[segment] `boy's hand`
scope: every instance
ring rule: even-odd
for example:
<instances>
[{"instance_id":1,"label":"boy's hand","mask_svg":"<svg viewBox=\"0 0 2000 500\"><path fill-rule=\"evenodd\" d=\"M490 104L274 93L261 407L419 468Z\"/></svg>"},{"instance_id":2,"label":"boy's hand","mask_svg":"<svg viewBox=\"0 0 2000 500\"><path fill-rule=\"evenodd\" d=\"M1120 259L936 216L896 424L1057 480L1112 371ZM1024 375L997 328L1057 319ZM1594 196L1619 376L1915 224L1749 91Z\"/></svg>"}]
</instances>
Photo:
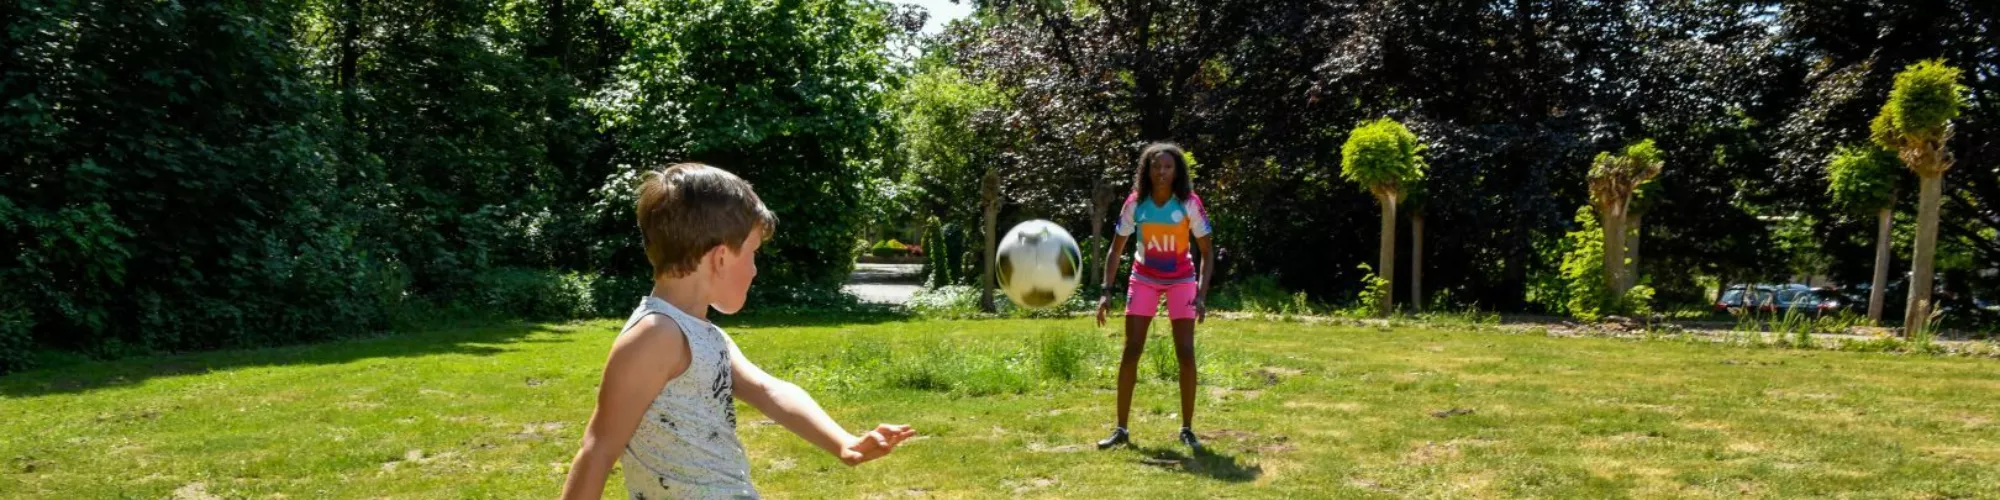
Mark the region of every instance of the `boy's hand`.
<instances>
[{"instance_id":1,"label":"boy's hand","mask_svg":"<svg viewBox=\"0 0 2000 500\"><path fill-rule=\"evenodd\" d=\"M839 456L840 460L847 465L854 466L887 455L906 439L915 435L915 430L906 425L880 424L877 428L859 437L842 447Z\"/></svg>"},{"instance_id":2,"label":"boy's hand","mask_svg":"<svg viewBox=\"0 0 2000 500\"><path fill-rule=\"evenodd\" d=\"M1205 305L1205 298L1198 298L1194 301L1193 306L1197 313L1197 322L1200 323L1204 322L1208 311Z\"/></svg>"}]
</instances>

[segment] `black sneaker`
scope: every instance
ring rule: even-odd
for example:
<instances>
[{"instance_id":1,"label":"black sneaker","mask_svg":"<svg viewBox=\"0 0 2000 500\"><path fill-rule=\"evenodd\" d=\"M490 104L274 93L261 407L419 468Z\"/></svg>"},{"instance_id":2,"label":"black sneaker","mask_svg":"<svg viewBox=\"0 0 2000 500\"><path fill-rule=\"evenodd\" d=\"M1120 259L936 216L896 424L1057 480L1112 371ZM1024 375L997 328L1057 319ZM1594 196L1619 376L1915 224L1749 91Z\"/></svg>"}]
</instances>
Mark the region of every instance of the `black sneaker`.
<instances>
[{"instance_id":1,"label":"black sneaker","mask_svg":"<svg viewBox=\"0 0 2000 500\"><path fill-rule=\"evenodd\" d=\"M1122 427L1118 427L1113 430L1110 436L1105 439L1098 442L1097 446L1100 450L1129 444L1129 435L1126 429Z\"/></svg>"},{"instance_id":2,"label":"black sneaker","mask_svg":"<svg viewBox=\"0 0 2000 500\"><path fill-rule=\"evenodd\" d=\"M1187 446L1192 450L1196 452L1204 451L1204 448L1190 428L1184 426L1180 431L1178 437L1180 443Z\"/></svg>"}]
</instances>

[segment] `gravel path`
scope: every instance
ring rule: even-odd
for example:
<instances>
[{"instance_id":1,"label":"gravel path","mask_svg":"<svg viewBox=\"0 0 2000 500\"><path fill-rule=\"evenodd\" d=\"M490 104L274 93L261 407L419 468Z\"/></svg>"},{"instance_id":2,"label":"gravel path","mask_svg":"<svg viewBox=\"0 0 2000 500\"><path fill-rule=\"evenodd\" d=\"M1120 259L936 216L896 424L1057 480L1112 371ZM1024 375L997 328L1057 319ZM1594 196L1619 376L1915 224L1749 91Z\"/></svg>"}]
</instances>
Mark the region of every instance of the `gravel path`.
<instances>
[{"instance_id":1,"label":"gravel path","mask_svg":"<svg viewBox=\"0 0 2000 500\"><path fill-rule=\"evenodd\" d=\"M922 278L922 266L918 264L879 264L859 263L847 283L843 286L843 290L858 297L865 302L898 305L903 305L921 288Z\"/></svg>"}]
</instances>

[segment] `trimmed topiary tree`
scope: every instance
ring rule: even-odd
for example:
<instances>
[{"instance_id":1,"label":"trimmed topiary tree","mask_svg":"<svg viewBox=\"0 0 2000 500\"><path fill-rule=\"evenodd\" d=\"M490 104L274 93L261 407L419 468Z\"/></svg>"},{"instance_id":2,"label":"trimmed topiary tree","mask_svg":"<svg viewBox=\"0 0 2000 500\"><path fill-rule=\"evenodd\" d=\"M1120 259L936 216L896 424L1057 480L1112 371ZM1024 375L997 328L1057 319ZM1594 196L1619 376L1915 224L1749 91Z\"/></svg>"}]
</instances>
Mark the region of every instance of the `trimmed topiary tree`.
<instances>
[{"instance_id":1,"label":"trimmed topiary tree","mask_svg":"<svg viewBox=\"0 0 2000 500\"><path fill-rule=\"evenodd\" d=\"M1637 187L1660 173L1663 164L1659 151L1651 138L1629 145L1617 155L1603 151L1594 159L1589 175L1590 198L1592 207L1596 209L1604 233L1603 254L1605 280L1609 294L1614 297L1621 296L1628 286L1624 277L1626 252L1625 241L1625 222Z\"/></svg>"},{"instance_id":2,"label":"trimmed topiary tree","mask_svg":"<svg viewBox=\"0 0 2000 500\"><path fill-rule=\"evenodd\" d=\"M1423 180L1426 166L1421 157L1424 147L1404 125L1386 117L1361 124L1352 131L1342 148L1341 178L1367 188L1380 204L1382 209L1379 274L1392 291L1395 266L1395 227L1397 202L1404 197L1406 185ZM1379 300L1379 312L1385 316L1393 310L1393 293L1383 293Z\"/></svg>"},{"instance_id":3,"label":"trimmed topiary tree","mask_svg":"<svg viewBox=\"0 0 2000 500\"><path fill-rule=\"evenodd\" d=\"M1918 176L1920 185L1918 226L1914 242L1913 273L1904 325L1905 329L1920 328L1930 316L1942 176L1953 164L1953 159L1945 144L1952 134L1951 120L1957 117L1964 106L1965 87L1959 84L1961 70L1945 64L1940 60L1928 60L1911 65L1897 75L1888 100L1871 124L1872 139L1878 145L1896 152L1904 164Z\"/></svg>"},{"instance_id":4,"label":"trimmed topiary tree","mask_svg":"<svg viewBox=\"0 0 2000 500\"><path fill-rule=\"evenodd\" d=\"M1875 260L1867 314L1870 320L1880 324L1888 273L1890 250L1889 241L1892 224L1892 210L1897 194L1897 176L1902 166L1894 153L1872 146L1842 146L1831 157L1828 164L1828 194L1836 204L1856 213L1873 213L1878 219Z\"/></svg>"}]
</instances>

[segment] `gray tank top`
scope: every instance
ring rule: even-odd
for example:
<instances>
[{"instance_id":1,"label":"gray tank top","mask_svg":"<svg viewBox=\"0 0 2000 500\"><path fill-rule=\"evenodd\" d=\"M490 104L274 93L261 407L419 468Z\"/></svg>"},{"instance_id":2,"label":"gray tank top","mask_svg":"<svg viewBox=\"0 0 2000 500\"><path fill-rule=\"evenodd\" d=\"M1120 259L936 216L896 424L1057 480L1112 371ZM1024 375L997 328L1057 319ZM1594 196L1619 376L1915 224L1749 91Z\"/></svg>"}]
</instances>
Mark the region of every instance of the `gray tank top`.
<instances>
[{"instance_id":1,"label":"gray tank top","mask_svg":"<svg viewBox=\"0 0 2000 500\"><path fill-rule=\"evenodd\" d=\"M659 314L674 320L686 337L691 362L682 374L668 381L650 405L621 458L630 499L705 498L757 498L749 477L747 456L737 436L728 336L718 327L684 313L658 297L647 296L631 316L620 335L628 333L636 323L647 315Z\"/></svg>"}]
</instances>

